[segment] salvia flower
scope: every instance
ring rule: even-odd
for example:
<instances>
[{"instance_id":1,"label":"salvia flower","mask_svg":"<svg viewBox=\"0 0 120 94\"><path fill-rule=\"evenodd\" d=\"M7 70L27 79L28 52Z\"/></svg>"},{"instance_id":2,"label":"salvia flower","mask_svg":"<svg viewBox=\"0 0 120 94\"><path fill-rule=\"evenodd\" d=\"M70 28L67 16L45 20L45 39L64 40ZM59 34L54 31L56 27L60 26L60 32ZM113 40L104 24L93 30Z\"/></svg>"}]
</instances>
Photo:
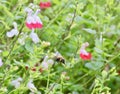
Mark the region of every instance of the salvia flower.
<instances>
[{"instance_id":1,"label":"salvia flower","mask_svg":"<svg viewBox=\"0 0 120 94\"><path fill-rule=\"evenodd\" d=\"M32 9L28 8L27 8L24 10L28 13L27 16L26 21L26 25L28 28L32 30L33 29L42 28L43 25L42 22L39 17L38 14L40 12L40 8L39 10L38 8L34 14L33 13Z\"/></svg>"},{"instance_id":2,"label":"salvia flower","mask_svg":"<svg viewBox=\"0 0 120 94\"><path fill-rule=\"evenodd\" d=\"M6 33L7 37L12 37L16 35L17 36L19 32L18 33L17 24L16 22L13 22L14 29L11 30Z\"/></svg>"},{"instance_id":3,"label":"salvia flower","mask_svg":"<svg viewBox=\"0 0 120 94\"><path fill-rule=\"evenodd\" d=\"M3 50L0 50L0 54L2 51Z\"/></svg>"},{"instance_id":4,"label":"salvia flower","mask_svg":"<svg viewBox=\"0 0 120 94\"><path fill-rule=\"evenodd\" d=\"M0 57L0 68L3 64L2 59Z\"/></svg>"},{"instance_id":5,"label":"salvia flower","mask_svg":"<svg viewBox=\"0 0 120 94\"><path fill-rule=\"evenodd\" d=\"M27 84L28 89L32 92L33 92L33 93L37 91L37 89L33 83L33 81L31 79Z\"/></svg>"},{"instance_id":6,"label":"salvia flower","mask_svg":"<svg viewBox=\"0 0 120 94\"><path fill-rule=\"evenodd\" d=\"M39 43L40 40L38 36L34 31L33 29L31 33L30 32L30 37L35 44L38 43Z\"/></svg>"},{"instance_id":7,"label":"salvia flower","mask_svg":"<svg viewBox=\"0 0 120 94\"><path fill-rule=\"evenodd\" d=\"M54 64L54 61L53 60L48 58L48 56L45 56L45 57L41 65L43 70L48 70L48 68Z\"/></svg>"},{"instance_id":8,"label":"salvia flower","mask_svg":"<svg viewBox=\"0 0 120 94\"><path fill-rule=\"evenodd\" d=\"M89 53L85 50L87 46L88 48L89 44L88 42L84 43L83 43L80 49L80 55L81 59L86 60L91 60L92 56L91 53Z\"/></svg>"},{"instance_id":9,"label":"salvia flower","mask_svg":"<svg viewBox=\"0 0 120 94\"><path fill-rule=\"evenodd\" d=\"M49 1L47 2L40 2L40 4L39 4L41 9L45 9L51 7L51 2Z\"/></svg>"},{"instance_id":10,"label":"salvia flower","mask_svg":"<svg viewBox=\"0 0 120 94\"><path fill-rule=\"evenodd\" d=\"M18 88L19 87L21 82L22 82L23 79L21 77L17 78L17 79L12 81L11 84L16 88Z\"/></svg>"}]
</instances>

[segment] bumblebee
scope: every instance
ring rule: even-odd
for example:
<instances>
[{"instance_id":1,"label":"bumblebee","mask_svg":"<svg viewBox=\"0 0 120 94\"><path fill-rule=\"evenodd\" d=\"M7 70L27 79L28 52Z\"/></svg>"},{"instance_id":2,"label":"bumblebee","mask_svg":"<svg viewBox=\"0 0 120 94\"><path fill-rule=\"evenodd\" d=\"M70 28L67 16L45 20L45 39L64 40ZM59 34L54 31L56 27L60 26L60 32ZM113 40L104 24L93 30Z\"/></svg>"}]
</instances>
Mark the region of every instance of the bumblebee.
<instances>
[{"instance_id":1,"label":"bumblebee","mask_svg":"<svg viewBox=\"0 0 120 94\"><path fill-rule=\"evenodd\" d=\"M55 61L65 64L65 60L62 55L58 52L56 52L54 57Z\"/></svg>"}]
</instances>

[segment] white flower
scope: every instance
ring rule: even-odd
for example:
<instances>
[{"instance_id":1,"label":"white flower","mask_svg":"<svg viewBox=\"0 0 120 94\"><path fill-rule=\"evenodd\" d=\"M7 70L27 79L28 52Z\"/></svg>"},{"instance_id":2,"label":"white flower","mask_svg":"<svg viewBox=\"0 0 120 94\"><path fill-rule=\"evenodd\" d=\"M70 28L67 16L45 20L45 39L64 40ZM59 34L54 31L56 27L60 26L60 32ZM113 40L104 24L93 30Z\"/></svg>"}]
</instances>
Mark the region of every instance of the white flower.
<instances>
[{"instance_id":1,"label":"white flower","mask_svg":"<svg viewBox=\"0 0 120 94\"><path fill-rule=\"evenodd\" d=\"M33 13L32 9L31 9L27 7L23 10L29 14L32 14Z\"/></svg>"},{"instance_id":2,"label":"white flower","mask_svg":"<svg viewBox=\"0 0 120 94\"><path fill-rule=\"evenodd\" d=\"M41 65L43 69L44 70L46 70L55 63L54 62L52 59L48 59L48 55L47 57L46 55Z\"/></svg>"},{"instance_id":3,"label":"white flower","mask_svg":"<svg viewBox=\"0 0 120 94\"><path fill-rule=\"evenodd\" d=\"M47 62L42 62L41 67L42 65L43 70L47 70L48 69L48 65Z\"/></svg>"},{"instance_id":4,"label":"white flower","mask_svg":"<svg viewBox=\"0 0 120 94\"><path fill-rule=\"evenodd\" d=\"M16 88L18 88L20 86L20 82L22 82L22 78L20 77L17 79L12 81L11 84Z\"/></svg>"},{"instance_id":5,"label":"white flower","mask_svg":"<svg viewBox=\"0 0 120 94\"><path fill-rule=\"evenodd\" d=\"M37 16L41 10L39 9L37 9L33 16L34 19L36 23L41 23L42 25L42 22L40 18L38 17L40 16Z\"/></svg>"},{"instance_id":6,"label":"white flower","mask_svg":"<svg viewBox=\"0 0 120 94\"><path fill-rule=\"evenodd\" d=\"M6 33L7 37L12 37L16 35L17 36L19 32L18 33L17 24L16 22L13 22L14 29L13 29Z\"/></svg>"},{"instance_id":7,"label":"white flower","mask_svg":"<svg viewBox=\"0 0 120 94\"><path fill-rule=\"evenodd\" d=\"M25 12L27 12L27 16L26 21L28 24L35 23L36 23L34 20L33 15L32 17L33 13L33 10L27 7L26 9L25 7Z\"/></svg>"},{"instance_id":8,"label":"white flower","mask_svg":"<svg viewBox=\"0 0 120 94\"><path fill-rule=\"evenodd\" d=\"M34 43L38 43L40 40L38 36L34 31L33 29L30 35L30 37Z\"/></svg>"},{"instance_id":9,"label":"white flower","mask_svg":"<svg viewBox=\"0 0 120 94\"><path fill-rule=\"evenodd\" d=\"M0 54L2 51L3 50L0 50Z\"/></svg>"},{"instance_id":10,"label":"white flower","mask_svg":"<svg viewBox=\"0 0 120 94\"><path fill-rule=\"evenodd\" d=\"M35 91L36 93L37 89L32 82L34 81L30 80L27 84L28 89L30 89L30 91L34 93Z\"/></svg>"},{"instance_id":11,"label":"white flower","mask_svg":"<svg viewBox=\"0 0 120 94\"><path fill-rule=\"evenodd\" d=\"M3 64L2 59L0 57L0 68Z\"/></svg>"},{"instance_id":12,"label":"white flower","mask_svg":"<svg viewBox=\"0 0 120 94\"><path fill-rule=\"evenodd\" d=\"M43 70L47 70L48 69L48 65L47 62L48 56L45 56L45 57L41 65L43 69Z\"/></svg>"},{"instance_id":13,"label":"white flower","mask_svg":"<svg viewBox=\"0 0 120 94\"><path fill-rule=\"evenodd\" d=\"M50 58L47 62L49 66L52 66L54 63L55 62L51 59Z\"/></svg>"}]
</instances>

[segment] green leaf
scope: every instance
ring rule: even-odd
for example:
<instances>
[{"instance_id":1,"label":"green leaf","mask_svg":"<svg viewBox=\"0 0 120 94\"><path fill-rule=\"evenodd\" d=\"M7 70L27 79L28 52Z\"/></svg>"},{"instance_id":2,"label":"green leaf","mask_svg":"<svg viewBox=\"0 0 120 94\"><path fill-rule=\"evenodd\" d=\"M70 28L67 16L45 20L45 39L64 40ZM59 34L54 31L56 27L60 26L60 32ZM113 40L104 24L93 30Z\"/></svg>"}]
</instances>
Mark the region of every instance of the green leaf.
<instances>
[{"instance_id":1,"label":"green leaf","mask_svg":"<svg viewBox=\"0 0 120 94\"><path fill-rule=\"evenodd\" d=\"M10 51L3 51L2 53L3 57L4 57L8 56L9 52Z\"/></svg>"},{"instance_id":2,"label":"green leaf","mask_svg":"<svg viewBox=\"0 0 120 94\"><path fill-rule=\"evenodd\" d=\"M34 51L32 43L28 41L27 43L26 41L25 48L26 50L31 53L34 53Z\"/></svg>"},{"instance_id":3,"label":"green leaf","mask_svg":"<svg viewBox=\"0 0 120 94\"><path fill-rule=\"evenodd\" d=\"M97 70L101 68L103 66L103 62L92 62L90 63L86 63L85 66L86 67L93 70Z\"/></svg>"},{"instance_id":4,"label":"green leaf","mask_svg":"<svg viewBox=\"0 0 120 94\"><path fill-rule=\"evenodd\" d=\"M83 28L83 30L91 34L96 34L96 31L88 28Z\"/></svg>"}]
</instances>

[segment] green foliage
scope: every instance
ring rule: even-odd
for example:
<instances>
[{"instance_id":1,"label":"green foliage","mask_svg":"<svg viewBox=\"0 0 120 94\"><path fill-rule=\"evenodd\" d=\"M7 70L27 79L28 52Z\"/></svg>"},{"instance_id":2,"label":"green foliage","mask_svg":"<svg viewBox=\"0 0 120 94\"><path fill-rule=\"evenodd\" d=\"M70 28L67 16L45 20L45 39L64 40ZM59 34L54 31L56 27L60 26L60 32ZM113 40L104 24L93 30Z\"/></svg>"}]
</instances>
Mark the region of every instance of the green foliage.
<instances>
[{"instance_id":1,"label":"green foliage","mask_svg":"<svg viewBox=\"0 0 120 94\"><path fill-rule=\"evenodd\" d=\"M29 36L31 32L31 30L27 28L25 24L26 18L26 14L24 10L31 2L39 6L40 0L0 0L0 50L2 50L0 57L2 58L3 64L0 68L0 94L29 94L30 92L29 88L27 87L27 83L32 79L34 84L37 89L35 92L35 94L52 94L120 94L120 89L119 91L120 83L120 72L118 76L115 72L120 70L119 65L120 67L120 37L119 39L120 33L120 0L51 0L52 6L49 8L41 10L39 16L43 23L43 29L36 29L35 31L40 39L40 42L37 44L34 43ZM88 52L92 53L92 59L87 61L81 59L79 55L79 50L81 46L84 42L89 42L89 45L87 49ZM54 66L49 66L48 70L43 71L41 69L43 58L46 56L54 61ZM17 22L19 34L20 35L9 38L5 34L13 28L13 22ZM54 57L54 52L59 51L65 60L65 63L57 62ZM23 79L20 83L19 88L15 88L10 82L20 77ZM21 39L23 38L22 44L20 44L19 39ZM35 67L37 71L32 71L34 67ZM27 65L28 69L25 69ZM39 65L36 67L35 66L37 64ZM41 0L44 1L48 0ZM66 72L66 74L63 73Z\"/></svg>"}]
</instances>

